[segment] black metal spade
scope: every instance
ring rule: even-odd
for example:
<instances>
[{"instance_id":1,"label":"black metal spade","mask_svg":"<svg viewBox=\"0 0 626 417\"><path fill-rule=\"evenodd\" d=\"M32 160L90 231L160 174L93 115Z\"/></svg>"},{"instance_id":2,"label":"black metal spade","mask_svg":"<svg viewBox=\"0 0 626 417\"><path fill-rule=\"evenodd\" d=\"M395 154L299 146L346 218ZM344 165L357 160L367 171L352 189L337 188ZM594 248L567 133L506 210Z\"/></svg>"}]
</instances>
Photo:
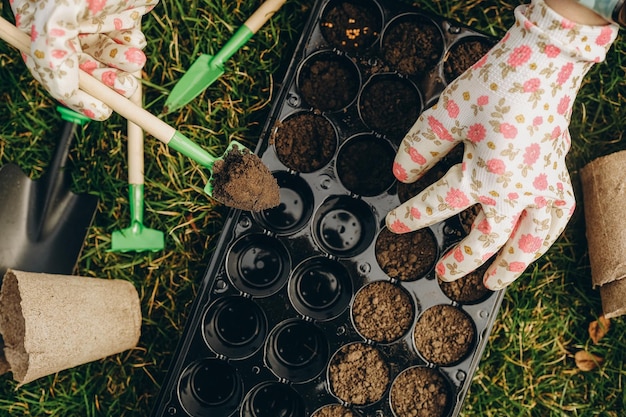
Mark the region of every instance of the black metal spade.
<instances>
[{"instance_id":1,"label":"black metal spade","mask_svg":"<svg viewBox=\"0 0 626 417\"><path fill-rule=\"evenodd\" d=\"M0 168L0 280L8 268L32 272L42 272L68 275L72 273L80 254L88 230L94 217L98 201L95 196L85 194L77 195L71 191L71 178L66 169L69 150L78 128L85 120L83 116L63 108L58 108L65 122L63 132L51 161L45 173L37 180L33 181L14 163L6 164Z\"/></svg>"}]
</instances>

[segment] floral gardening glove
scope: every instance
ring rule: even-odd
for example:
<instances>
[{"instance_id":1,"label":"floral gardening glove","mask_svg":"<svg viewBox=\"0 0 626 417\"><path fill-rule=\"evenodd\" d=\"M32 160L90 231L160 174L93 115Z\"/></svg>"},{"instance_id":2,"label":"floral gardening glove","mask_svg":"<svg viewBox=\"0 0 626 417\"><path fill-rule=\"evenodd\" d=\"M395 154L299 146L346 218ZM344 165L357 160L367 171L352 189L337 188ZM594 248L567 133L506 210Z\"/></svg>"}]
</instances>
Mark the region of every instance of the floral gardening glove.
<instances>
[{"instance_id":1,"label":"floral gardening glove","mask_svg":"<svg viewBox=\"0 0 626 417\"><path fill-rule=\"evenodd\" d=\"M413 183L458 143L465 142L463 162L452 167L444 177L387 215L386 224L392 232L403 233L429 226L454 215L475 204L481 207L469 234L437 263L436 272L443 281L452 281L472 272L500 251L485 273L484 285L495 291L509 285L535 260L547 251L564 229L576 205L565 158L571 144L568 129L574 99L584 76L594 63L602 61L617 35L617 26L582 26L565 19L546 6L543 0L533 0L530 5L519 6L515 11L516 23L492 50L445 89L436 105L424 112L403 140L394 163L394 174L402 182Z\"/></svg>"},{"instance_id":2,"label":"floral gardening glove","mask_svg":"<svg viewBox=\"0 0 626 417\"><path fill-rule=\"evenodd\" d=\"M102 102L80 90L78 86L78 68L84 70L121 94L130 97L137 87L137 80L130 73L140 70L147 59L141 49L147 44L140 28L141 17L152 9L159 0L11 0L10 4L15 16L16 26L31 36L31 56L24 59L33 76L57 99L67 106L93 119L104 120L110 116L112 110Z\"/></svg>"}]
</instances>

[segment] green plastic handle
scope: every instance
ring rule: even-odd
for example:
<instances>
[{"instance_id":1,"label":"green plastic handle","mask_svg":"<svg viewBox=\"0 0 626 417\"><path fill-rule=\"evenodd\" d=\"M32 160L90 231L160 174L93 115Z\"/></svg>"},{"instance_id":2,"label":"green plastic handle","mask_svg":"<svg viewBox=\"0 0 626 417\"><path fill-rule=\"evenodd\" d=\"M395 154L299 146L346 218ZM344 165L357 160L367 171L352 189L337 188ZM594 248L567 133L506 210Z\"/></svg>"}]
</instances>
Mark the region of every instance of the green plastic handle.
<instances>
[{"instance_id":1,"label":"green plastic handle","mask_svg":"<svg viewBox=\"0 0 626 417\"><path fill-rule=\"evenodd\" d=\"M210 170L212 169L214 163L217 158L210 154L196 143L178 131L176 131L167 145L182 154L192 159Z\"/></svg>"},{"instance_id":2,"label":"green plastic handle","mask_svg":"<svg viewBox=\"0 0 626 417\"><path fill-rule=\"evenodd\" d=\"M56 106L56 109L60 114L63 120L77 124L82 125L92 120L88 117L82 114L68 108L61 106Z\"/></svg>"}]
</instances>

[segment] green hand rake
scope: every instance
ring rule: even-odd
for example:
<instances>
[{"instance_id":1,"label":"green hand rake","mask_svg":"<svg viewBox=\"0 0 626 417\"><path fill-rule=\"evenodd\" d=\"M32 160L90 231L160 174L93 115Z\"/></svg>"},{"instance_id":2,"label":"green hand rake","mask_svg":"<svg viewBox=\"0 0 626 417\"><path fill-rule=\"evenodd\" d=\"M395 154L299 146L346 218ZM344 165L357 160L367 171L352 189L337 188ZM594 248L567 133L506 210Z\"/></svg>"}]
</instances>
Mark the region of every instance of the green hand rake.
<instances>
[{"instance_id":1,"label":"green hand rake","mask_svg":"<svg viewBox=\"0 0 626 417\"><path fill-rule=\"evenodd\" d=\"M127 129L128 149L128 183L130 218L130 227L114 231L111 237L111 252L129 252L158 251L164 249L164 235L161 231L146 227L143 222L144 218L144 136L142 128L129 120ZM142 106L142 86L140 81L137 90L131 99L137 106ZM137 78L142 77L139 72Z\"/></svg>"}]
</instances>

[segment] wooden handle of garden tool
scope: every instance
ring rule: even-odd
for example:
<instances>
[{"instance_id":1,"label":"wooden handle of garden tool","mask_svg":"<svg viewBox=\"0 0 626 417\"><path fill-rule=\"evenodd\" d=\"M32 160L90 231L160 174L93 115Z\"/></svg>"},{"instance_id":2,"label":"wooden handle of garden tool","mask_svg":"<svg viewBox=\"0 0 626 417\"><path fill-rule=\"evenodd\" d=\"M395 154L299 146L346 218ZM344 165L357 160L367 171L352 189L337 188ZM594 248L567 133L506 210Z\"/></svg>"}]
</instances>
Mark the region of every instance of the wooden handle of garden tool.
<instances>
[{"instance_id":1,"label":"wooden handle of garden tool","mask_svg":"<svg viewBox=\"0 0 626 417\"><path fill-rule=\"evenodd\" d=\"M245 21L244 25L250 29L254 34L277 12L286 1L287 0L267 0Z\"/></svg>"},{"instance_id":2,"label":"wooden handle of garden tool","mask_svg":"<svg viewBox=\"0 0 626 417\"><path fill-rule=\"evenodd\" d=\"M133 122L162 142L168 144L176 133L176 129L170 126L158 118L105 85L82 70L79 70L79 85L80 89L105 103L116 112L125 118ZM26 55L30 55L30 39L28 35L20 30L11 23L5 19L0 17L0 37Z\"/></svg>"},{"instance_id":3,"label":"wooden handle of garden tool","mask_svg":"<svg viewBox=\"0 0 626 417\"><path fill-rule=\"evenodd\" d=\"M127 123L128 171L128 178L129 184L140 185L144 183L144 136L143 129L133 122L129 120ZM138 106L143 107L142 96L143 98L141 78L141 70L133 74L138 80L138 85L137 89L131 98L131 101Z\"/></svg>"}]
</instances>

